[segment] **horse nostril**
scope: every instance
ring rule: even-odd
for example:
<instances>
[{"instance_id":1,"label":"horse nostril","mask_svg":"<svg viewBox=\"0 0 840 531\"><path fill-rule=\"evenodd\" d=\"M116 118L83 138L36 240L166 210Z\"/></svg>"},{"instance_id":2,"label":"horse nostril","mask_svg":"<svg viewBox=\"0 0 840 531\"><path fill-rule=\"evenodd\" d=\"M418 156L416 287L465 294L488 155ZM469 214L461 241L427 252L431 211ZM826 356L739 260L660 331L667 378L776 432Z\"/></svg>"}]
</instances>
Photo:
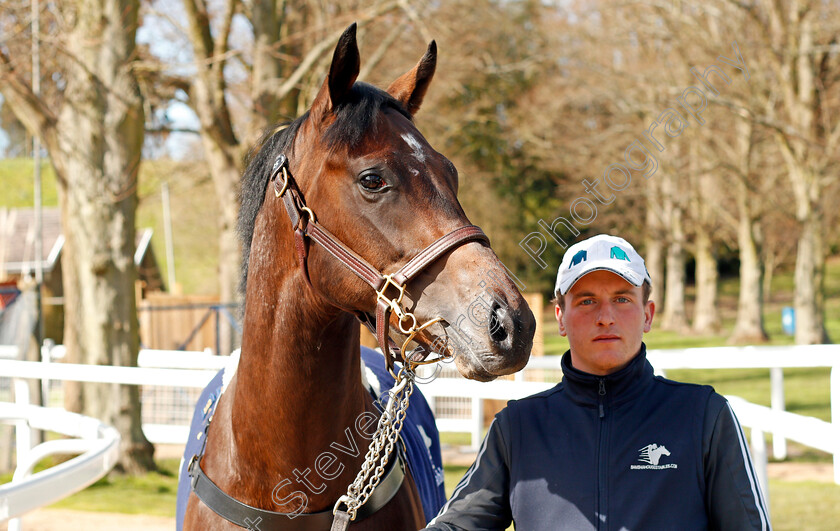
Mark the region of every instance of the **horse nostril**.
<instances>
[{"instance_id":1,"label":"horse nostril","mask_svg":"<svg viewBox=\"0 0 840 531\"><path fill-rule=\"evenodd\" d=\"M505 308L498 304L495 300L490 313L489 324L488 326L491 338L496 342L500 343L507 339L508 334L503 323L503 321L510 319Z\"/></svg>"}]
</instances>

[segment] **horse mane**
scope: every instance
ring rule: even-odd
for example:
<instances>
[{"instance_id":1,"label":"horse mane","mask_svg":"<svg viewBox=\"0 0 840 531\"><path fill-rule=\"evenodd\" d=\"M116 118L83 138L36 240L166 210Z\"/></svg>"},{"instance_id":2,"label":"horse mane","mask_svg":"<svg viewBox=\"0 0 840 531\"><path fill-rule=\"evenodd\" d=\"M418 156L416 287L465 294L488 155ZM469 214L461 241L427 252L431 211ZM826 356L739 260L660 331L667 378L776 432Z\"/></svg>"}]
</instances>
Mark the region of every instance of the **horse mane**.
<instances>
[{"instance_id":1,"label":"horse mane","mask_svg":"<svg viewBox=\"0 0 840 531\"><path fill-rule=\"evenodd\" d=\"M268 128L249 155L246 170L241 179L239 197L240 206L237 225L237 232L242 242L242 258L240 288L240 295L244 298L246 287L251 246L256 219L264 201L273 163L278 154L284 153L291 159L294 155L290 149L299 128L309 116L309 111L291 122ZM343 146L352 150L359 145L366 134L376 129L382 110L393 109L411 121L412 117L403 104L384 91L367 83L356 82L345 98L333 111L337 119L325 130L322 139L330 150Z\"/></svg>"}]
</instances>

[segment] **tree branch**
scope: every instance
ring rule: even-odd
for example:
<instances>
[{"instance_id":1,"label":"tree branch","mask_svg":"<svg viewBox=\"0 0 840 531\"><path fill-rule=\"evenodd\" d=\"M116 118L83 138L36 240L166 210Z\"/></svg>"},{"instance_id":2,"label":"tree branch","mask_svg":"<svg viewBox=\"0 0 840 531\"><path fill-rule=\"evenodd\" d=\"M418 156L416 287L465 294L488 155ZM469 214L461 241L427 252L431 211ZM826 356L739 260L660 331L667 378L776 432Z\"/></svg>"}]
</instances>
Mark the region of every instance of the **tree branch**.
<instances>
[{"instance_id":1,"label":"tree branch","mask_svg":"<svg viewBox=\"0 0 840 531\"><path fill-rule=\"evenodd\" d=\"M280 86L277 90L276 97L279 101L283 99L292 92L304 76L311 71L321 57L322 57L333 47L344 30L338 31L314 45L306 55L298 66ZM358 23L359 30L373 19L399 6L399 1L383 3L365 15L360 16Z\"/></svg>"},{"instance_id":2,"label":"tree branch","mask_svg":"<svg viewBox=\"0 0 840 531\"><path fill-rule=\"evenodd\" d=\"M0 49L0 89L11 109L30 134L40 137L44 142L48 149L55 145L55 125L57 121L57 117L41 98L34 93L31 88L16 71L8 56Z\"/></svg>"},{"instance_id":3,"label":"tree branch","mask_svg":"<svg viewBox=\"0 0 840 531\"><path fill-rule=\"evenodd\" d=\"M184 4L189 22L189 36L194 48L194 53L204 59L209 59L213 57L213 51L214 44L210 30L210 24L205 5L203 0L184 0Z\"/></svg>"},{"instance_id":4,"label":"tree branch","mask_svg":"<svg viewBox=\"0 0 840 531\"><path fill-rule=\"evenodd\" d=\"M224 90L225 83L224 80L224 68L226 61L217 59L221 58L225 58L229 48L229 38L232 24L232 20L235 13L237 0L227 0L220 30L214 46L214 52L213 56L216 60L213 65L216 90Z\"/></svg>"},{"instance_id":5,"label":"tree branch","mask_svg":"<svg viewBox=\"0 0 840 531\"><path fill-rule=\"evenodd\" d=\"M370 57L366 58L365 63L360 72L358 78L360 80L366 80L369 75L382 59L393 43L406 29L408 23L402 23L397 25L396 25L381 43Z\"/></svg>"}]
</instances>

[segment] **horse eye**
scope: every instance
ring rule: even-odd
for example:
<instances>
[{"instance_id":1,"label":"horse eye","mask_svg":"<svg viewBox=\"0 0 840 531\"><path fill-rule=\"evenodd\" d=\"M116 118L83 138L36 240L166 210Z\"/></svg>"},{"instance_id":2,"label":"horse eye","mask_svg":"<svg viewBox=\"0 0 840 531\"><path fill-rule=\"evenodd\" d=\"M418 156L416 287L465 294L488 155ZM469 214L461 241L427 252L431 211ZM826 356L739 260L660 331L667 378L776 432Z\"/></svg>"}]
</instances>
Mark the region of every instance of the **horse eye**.
<instances>
[{"instance_id":1,"label":"horse eye","mask_svg":"<svg viewBox=\"0 0 840 531\"><path fill-rule=\"evenodd\" d=\"M387 186L386 181L381 177L375 174L366 174L360 177L360 183L363 188L368 191L379 191Z\"/></svg>"}]
</instances>

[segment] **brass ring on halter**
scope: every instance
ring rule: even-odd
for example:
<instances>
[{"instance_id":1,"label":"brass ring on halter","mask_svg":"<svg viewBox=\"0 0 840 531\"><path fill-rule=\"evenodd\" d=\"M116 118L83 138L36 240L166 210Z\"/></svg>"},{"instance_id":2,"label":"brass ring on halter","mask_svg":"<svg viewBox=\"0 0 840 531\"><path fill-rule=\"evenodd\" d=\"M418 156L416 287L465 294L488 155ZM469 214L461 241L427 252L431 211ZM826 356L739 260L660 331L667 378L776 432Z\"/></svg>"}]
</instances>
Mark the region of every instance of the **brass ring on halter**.
<instances>
[{"instance_id":1,"label":"brass ring on halter","mask_svg":"<svg viewBox=\"0 0 840 531\"><path fill-rule=\"evenodd\" d=\"M309 221L312 223L316 223L316 217L313 211L306 206L302 206L301 209L302 211L307 213L309 217Z\"/></svg>"},{"instance_id":2,"label":"brass ring on halter","mask_svg":"<svg viewBox=\"0 0 840 531\"><path fill-rule=\"evenodd\" d=\"M400 330L403 334L410 334L412 338L414 334L417 329L417 320L413 313L407 312L400 315L398 314L399 317L398 326ZM411 319L412 325L406 329L403 326L403 321L409 318Z\"/></svg>"},{"instance_id":3,"label":"brass ring on halter","mask_svg":"<svg viewBox=\"0 0 840 531\"><path fill-rule=\"evenodd\" d=\"M408 336L405 340L400 350L401 357L404 363L411 363L412 367L420 365L424 365L433 361L424 362L426 361L417 362L408 359L405 352L409 344L418 333L435 324L443 320L441 317L437 317L408 332L403 332L408 334ZM434 362L440 359L445 359L445 356L440 356L440 358L435 358ZM413 316L413 314L409 314ZM416 327L416 320L415 325Z\"/></svg>"},{"instance_id":4,"label":"brass ring on halter","mask_svg":"<svg viewBox=\"0 0 840 531\"><path fill-rule=\"evenodd\" d=\"M281 197L285 192L288 187L289 179L288 173L286 167L284 166L282 167L283 179L283 183L282 188L278 191L275 184L275 197Z\"/></svg>"}]
</instances>

